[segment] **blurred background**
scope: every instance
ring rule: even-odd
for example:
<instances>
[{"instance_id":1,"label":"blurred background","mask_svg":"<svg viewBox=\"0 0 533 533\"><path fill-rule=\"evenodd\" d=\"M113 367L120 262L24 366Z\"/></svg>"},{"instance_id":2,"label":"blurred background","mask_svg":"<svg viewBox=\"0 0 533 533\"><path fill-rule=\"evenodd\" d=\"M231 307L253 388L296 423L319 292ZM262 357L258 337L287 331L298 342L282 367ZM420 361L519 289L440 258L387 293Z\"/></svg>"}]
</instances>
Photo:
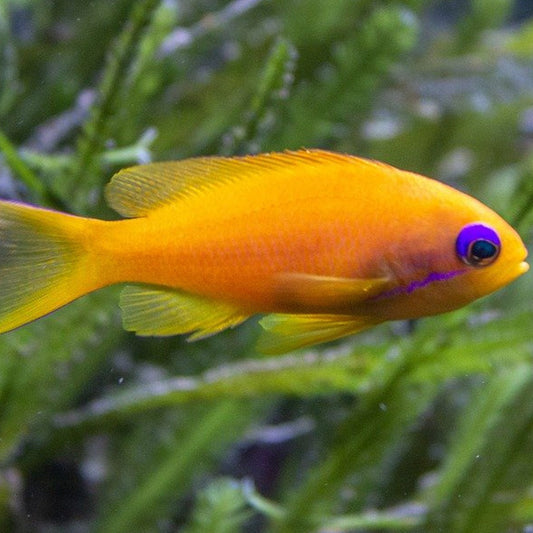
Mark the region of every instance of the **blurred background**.
<instances>
[{"instance_id":1,"label":"blurred background","mask_svg":"<svg viewBox=\"0 0 533 533\"><path fill-rule=\"evenodd\" d=\"M504 290L454 313L410 323L386 324L361 335L299 353L268 358L253 349L259 330L256 321L192 345L181 338L139 338L122 330L118 304L119 286L102 290L24 328L0 337L0 531L63 532L364 532L368 531L533 532L533 284L528 274ZM116 219L103 200L103 187L117 169L131 164L209 154L239 154L318 146L373 158L440 179L472 194L500 212L531 245L533 220L533 4L528 0L367 0L4 0L0 2L0 196L80 214Z\"/></svg>"}]
</instances>

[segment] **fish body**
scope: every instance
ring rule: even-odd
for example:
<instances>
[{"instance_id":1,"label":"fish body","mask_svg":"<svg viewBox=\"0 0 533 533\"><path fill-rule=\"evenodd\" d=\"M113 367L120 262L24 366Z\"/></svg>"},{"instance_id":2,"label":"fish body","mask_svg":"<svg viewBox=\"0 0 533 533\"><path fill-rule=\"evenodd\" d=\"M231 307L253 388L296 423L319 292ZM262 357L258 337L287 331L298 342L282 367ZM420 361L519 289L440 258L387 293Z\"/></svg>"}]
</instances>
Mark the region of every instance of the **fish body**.
<instances>
[{"instance_id":1,"label":"fish body","mask_svg":"<svg viewBox=\"0 0 533 533\"><path fill-rule=\"evenodd\" d=\"M125 328L147 335L191 334L197 339L237 324L256 313L270 313L262 322L265 332L259 347L268 352L281 352L350 334L387 320L414 318L454 310L507 284L527 270L525 247L516 232L494 212L471 197L434 180L373 161L317 149L231 158L210 157L138 166L117 172L105 191L110 206L127 218L117 221L93 220L5 202L0 203L0 275L16 288L39 272L33 291L5 291L3 281L0 286L0 331L10 330L91 291L115 283L130 282L121 299Z\"/></svg>"}]
</instances>

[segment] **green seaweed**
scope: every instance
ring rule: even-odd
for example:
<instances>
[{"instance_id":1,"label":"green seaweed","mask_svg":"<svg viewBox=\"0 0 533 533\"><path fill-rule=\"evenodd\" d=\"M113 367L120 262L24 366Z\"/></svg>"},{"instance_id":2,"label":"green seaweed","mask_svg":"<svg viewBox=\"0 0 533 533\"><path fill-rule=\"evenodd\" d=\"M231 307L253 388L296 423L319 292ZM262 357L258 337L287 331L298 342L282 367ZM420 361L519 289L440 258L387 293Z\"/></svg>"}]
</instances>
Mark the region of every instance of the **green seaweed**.
<instances>
[{"instance_id":1,"label":"green seaweed","mask_svg":"<svg viewBox=\"0 0 533 533\"><path fill-rule=\"evenodd\" d=\"M140 75L143 71L138 65L144 58L141 47L138 52L140 57L138 61L131 57L137 50L137 42L159 4L158 0L143 0L134 3L131 14L123 30L114 44L109 54L100 85L98 89L97 100L91 111L89 118L84 122L82 134L78 141L78 156L74 167L75 173L70 185L70 192L74 195L73 204L74 208L80 206L80 202L86 202L86 196L93 186L100 182L94 179L98 176L96 162L96 157L103 150L105 143L115 111L119 106L118 101L120 97L126 97L127 81L131 86L132 73L131 66L137 66L135 72Z\"/></svg>"},{"instance_id":2,"label":"green seaweed","mask_svg":"<svg viewBox=\"0 0 533 533\"><path fill-rule=\"evenodd\" d=\"M214 533L232 533L239 530L250 516L252 512L246 508L246 499L239 483L232 479L221 478L214 480L198 494L195 510L189 525L183 533L203 533L207 531Z\"/></svg>"}]
</instances>

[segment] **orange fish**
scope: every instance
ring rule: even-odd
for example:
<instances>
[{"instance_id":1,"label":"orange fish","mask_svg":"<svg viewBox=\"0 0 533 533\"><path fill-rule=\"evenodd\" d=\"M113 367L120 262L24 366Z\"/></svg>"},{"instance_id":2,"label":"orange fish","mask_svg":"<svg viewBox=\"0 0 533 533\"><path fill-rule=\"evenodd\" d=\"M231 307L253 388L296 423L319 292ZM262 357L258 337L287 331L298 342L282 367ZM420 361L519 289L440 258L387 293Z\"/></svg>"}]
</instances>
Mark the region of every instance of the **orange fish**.
<instances>
[{"instance_id":1,"label":"orange fish","mask_svg":"<svg viewBox=\"0 0 533 533\"><path fill-rule=\"evenodd\" d=\"M432 315L456 309L505 285L527 271L526 250L518 234L492 210L471 197L434 180L370 160L318 150L303 150L232 158L210 157L149 164L121 170L113 177L105 192L110 206L128 219L113 221L89 219L9 202L0 202L0 332L8 331L42 316L87 293L111 284L128 282L121 296L124 327L141 335L189 334L191 339L199 339L237 325L255 313L269 313L260 321L264 330L258 348L266 353L279 353L349 335L385 321Z\"/></svg>"}]
</instances>

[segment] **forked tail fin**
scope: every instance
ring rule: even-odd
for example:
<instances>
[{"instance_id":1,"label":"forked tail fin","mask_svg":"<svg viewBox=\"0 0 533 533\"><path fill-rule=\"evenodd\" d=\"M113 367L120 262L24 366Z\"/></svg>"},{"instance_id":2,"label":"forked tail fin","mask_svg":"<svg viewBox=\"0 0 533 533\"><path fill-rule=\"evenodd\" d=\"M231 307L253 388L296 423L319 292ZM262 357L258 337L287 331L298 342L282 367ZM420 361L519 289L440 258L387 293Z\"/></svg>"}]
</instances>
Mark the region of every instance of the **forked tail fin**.
<instances>
[{"instance_id":1,"label":"forked tail fin","mask_svg":"<svg viewBox=\"0 0 533 533\"><path fill-rule=\"evenodd\" d=\"M49 313L94 289L94 277L89 266L89 258L80 239L84 227L91 221L82 218L20 204L0 201L0 333L11 330Z\"/></svg>"}]
</instances>

